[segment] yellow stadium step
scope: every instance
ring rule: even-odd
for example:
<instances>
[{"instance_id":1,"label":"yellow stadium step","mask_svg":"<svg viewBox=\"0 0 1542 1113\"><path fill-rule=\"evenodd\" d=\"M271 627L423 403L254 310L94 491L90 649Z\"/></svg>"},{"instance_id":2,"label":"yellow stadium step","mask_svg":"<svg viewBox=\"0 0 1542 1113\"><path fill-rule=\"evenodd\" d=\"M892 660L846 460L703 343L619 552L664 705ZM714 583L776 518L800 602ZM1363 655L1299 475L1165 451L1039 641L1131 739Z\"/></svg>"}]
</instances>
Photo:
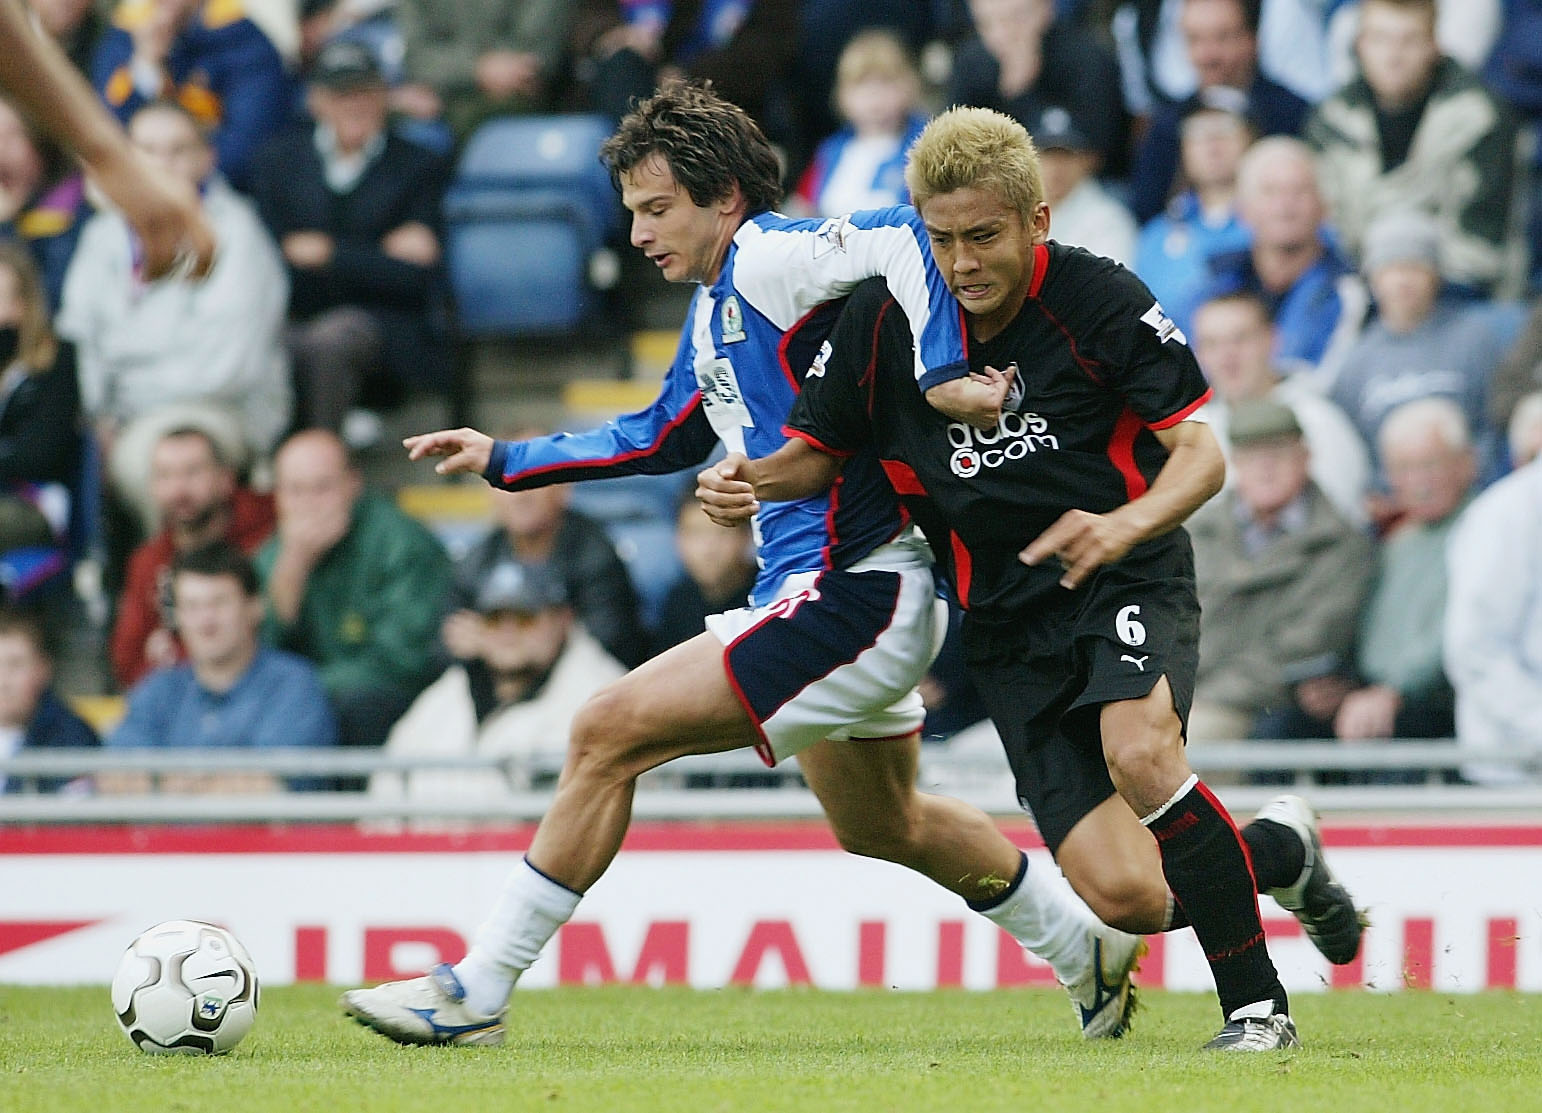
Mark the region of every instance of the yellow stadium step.
<instances>
[{"instance_id":1,"label":"yellow stadium step","mask_svg":"<svg viewBox=\"0 0 1542 1113\"><path fill-rule=\"evenodd\" d=\"M127 703L122 695L80 695L69 697L69 703L78 715L83 719L100 735L108 734L122 720Z\"/></svg>"},{"instance_id":2,"label":"yellow stadium step","mask_svg":"<svg viewBox=\"0 0 1542 1113\"><path fill-rule=\"evenodd\" d=\"M656 398L661 381L673 361L678 343L678 334L671 330L641 330L630 335L629 342L632 376L624 380L576 379L563 388L562 401L569 416L581 422L586 420L599 421L645 408Z\"/></svg>"},{"instance_id":3,"label":"yellow stadium step","mask_svg":"<svg viewBox=\"0 0 1542 1113\"><path fill-rule=\"evenodd\" d=\"M641 330L631 335L629 344L634 378L641 379L661 380L673 361L679 344L679 333L674 330Z\"/></svg>"},{"instance_id":4,"label":"yellow stadium step","mask_svg":"<svg viewBox=\"0 0 1542 1113\"><path fill-rule=\"evenodd\" d=\"M459 522L487 519L489 511L491 487L479 480L473 483L435 484L411 484L399 489L396 496L399 507L410 516L426 523Z\"/></svg>"}]
</instances>

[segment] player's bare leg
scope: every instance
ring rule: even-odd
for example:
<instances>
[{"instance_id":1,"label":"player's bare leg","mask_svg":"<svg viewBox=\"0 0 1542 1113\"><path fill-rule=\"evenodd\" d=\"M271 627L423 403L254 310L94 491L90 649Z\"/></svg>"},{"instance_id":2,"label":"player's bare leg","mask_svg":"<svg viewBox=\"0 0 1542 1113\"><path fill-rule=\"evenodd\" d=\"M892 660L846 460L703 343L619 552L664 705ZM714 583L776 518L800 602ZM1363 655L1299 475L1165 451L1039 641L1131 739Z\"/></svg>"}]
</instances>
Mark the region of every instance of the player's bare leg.
<instances>
[{"instance_id":1,"label":"player's bare leg","mask_svg":"<svg viewBox=\"0 0 1542 1113\"><path fill-rule=\"evenodd\" d=\"M1056 860L1070 883L1101 921L1130 932L1152 934L1168 930L1170 893L1163 877L1157 844L1123 797L1114 794L1078 821L1057 849Z\"/></svg>"},{"instance_id":2,"label":"player's bare leg","mask_svg":"<svg viewBox=\"0 0 1542 1113\"><path fill-rule=\"evenodd\" d=\"M985 813L957 799L920 793L915 787L918 766L919 734L900 739L821 742L797 756L805 778L821 804L842 847L850 853L894 862L921 873L968 902L988 901L999 896L1018 871L1021 853L996 827Z\"/></svg>"},{"instance_id":3,"label":"player's bare leg","mask_svg":"<svg viewBox=\"0 0 1542 1113\"><path fill-rule=\"evenodd\" d=\"M1325 859L1315 814L1305 800L1291 794L1272 799L1240 833L1248 846L1258 892L1267 893L1298 919L1317 949L1334 965L1347 964L1358 954L1365 922L1346 889L1336 880ZM1162 874L1160 856L1155 840L1117 793L1076 823L1055 856L1068 881L1102 921L1128 932L1152 934L1189 926L1187 916L1173 901Z\"/></svg>"},{"instance_id":4,"label":"player's bare leg","mask_svg":"<svg viewBox=\"0 0 1542 1113\"><path fill-rule=\"evenodd\" d=\"M583 893L602 875L617 853L629 824L636 778L647 770L686 754L716 752L753 745L756 735L723 670L723 644L711 634L703 634L656 657L593 696L574 720L568 755L553 804L541 822L527 856L511 872L487 921L479 928L467 957L453 967L442 965L423 977L343 994L342 1008L361 1022L398 1042L492 1045L503 1042L502 1019L512 987L561 925L571 917Z\"/></svg>"},{"instance_id":5,"label":"player's bare leg","mask_svg":"<svg viewBox=\"0 0 1542 1113\"><path fill-rule=\"evenodd\" d=\"M927 876L1013 935L1024 947L1049 962L1071 996L1087 1038L1116 1038L1126 1031L1135 1000L1130 975L1144 949L1140 939L1102 924L1055 871L1033 866L982 811L962 801L916 790L919 734L899 739L820 742L798 756L805 779L820 801L843 848L852 853L898 863Z\"/></svg>"},{"instance_id":6,"label":"player's bare leg","mask_svg":"<svg viewBox=\"0 0 1542 1113\"><path fill-rule=\"evenodd\" d=\"M1190 770L1183 748L1182 728L1165 675L1145 697L1104 704L1099 718L1104 750L1112 782L1157 840L1166 882L1191 922L1211 967L1227 1024L1208 1047L1231 1050L1263 1050L1298 1045L1284 990L1267 951L1246 844L1225 810Z\"/></svg>"},{"instance_id":7,"label":"player's bare leg","mask_svg":"<svg viewBox=\"0 0 1542 1113\"><path fill-rule=\"evenodd\" d=\"M759 740L743 707L731 689L723 666L723 642L705 632L645 663L592 696L574 719L566 760L553 803L541 821L527 856L531 864L564 887L582 893L599 879L616 854L629 824L636 779L640 774L677 757L751 747Z\"/></svg>"}]
</instances>

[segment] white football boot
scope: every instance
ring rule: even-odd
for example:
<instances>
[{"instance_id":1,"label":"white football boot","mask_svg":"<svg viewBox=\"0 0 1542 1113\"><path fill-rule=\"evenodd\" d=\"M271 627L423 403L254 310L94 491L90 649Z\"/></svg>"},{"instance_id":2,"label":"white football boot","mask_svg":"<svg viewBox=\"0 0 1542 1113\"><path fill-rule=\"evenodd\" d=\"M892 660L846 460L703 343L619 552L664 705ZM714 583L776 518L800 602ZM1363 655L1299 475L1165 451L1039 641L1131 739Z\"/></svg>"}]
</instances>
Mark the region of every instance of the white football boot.
<instances>
[{"instance_id":1,"label":"white football boot","mask_svg":"<svg viewBox=\"0 0 1542 1113\"><path fill-rule=\"evenodd\" d=\"M497 1046L503 1044L505 1010L491 1016L475 1014L466 1007L464 990L450 965L441 963L424 976L345 992L338 1002L347 1015L397 1043L419 1045Z\"/></svg>"},{"instance_id":2,"label":"white football boot","mask_svg":"<svg viewBox=\"0 0 1542 1113\"><path fill-rule=\"evenodd\" d=\"M1300 1047L1301 1043L1294 1024L1287 1014L1274 1012L1274 1002L1264 1001L1234 1010L1218 1035L1204 1045L1203 1050L1246 1052L1279 1050Z\"/></svg>"},{"instance_id":3,"label":"white football boot","mask_svg":"<svg viewBox=\"0 0 1542 1113\"><path fill-rule=\"evenodd\" d=\"M1135 987L1131 979L1148 947L1141 937L1103 926L1094 934L1092 960L1088 972L1073 983L1063 983L1076 1010L1085 1039L1118 1039L1126 1033L1137 1004Z\"/></svg>"}]
</instances>

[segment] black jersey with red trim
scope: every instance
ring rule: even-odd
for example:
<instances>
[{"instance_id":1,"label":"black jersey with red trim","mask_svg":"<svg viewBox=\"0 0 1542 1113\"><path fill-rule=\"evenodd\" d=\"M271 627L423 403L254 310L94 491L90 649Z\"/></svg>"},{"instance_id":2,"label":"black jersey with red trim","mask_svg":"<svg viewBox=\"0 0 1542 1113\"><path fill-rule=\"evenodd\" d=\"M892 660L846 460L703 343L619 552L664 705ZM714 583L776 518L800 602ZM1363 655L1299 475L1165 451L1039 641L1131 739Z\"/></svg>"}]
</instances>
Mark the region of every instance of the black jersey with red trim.
<instances>
[{"instance_id":1,"label":"black jersey with red trim","mask_svg":"<svg viewBox=\"0 0 1542 1113\"><path fill-rule=\"evenodd\" d=\"M808 372L786 431L838 456L875 448L895 489L949 571L960 603L981 617L1016 610L1058 583L1059 566L1028 568L1016 559L1019 552L1070 508L1105 514L1144 493L1169 456L1153 432L1186 420L1209 398L1210 391L1182 332L1167 318L1146 286L1123 266L1083 250L1053 242L1035 247L1029 296L1011 324L988 341L969 340L970 369L1017 367L1017 377L997 429L986 432L947 418L927 404L911 372L913 348L908 323L881 283L866 282L851 296L820 357ZM1170 535L1144 543L1135 554L1175 541Z\"/></svg>"}]
</instances>

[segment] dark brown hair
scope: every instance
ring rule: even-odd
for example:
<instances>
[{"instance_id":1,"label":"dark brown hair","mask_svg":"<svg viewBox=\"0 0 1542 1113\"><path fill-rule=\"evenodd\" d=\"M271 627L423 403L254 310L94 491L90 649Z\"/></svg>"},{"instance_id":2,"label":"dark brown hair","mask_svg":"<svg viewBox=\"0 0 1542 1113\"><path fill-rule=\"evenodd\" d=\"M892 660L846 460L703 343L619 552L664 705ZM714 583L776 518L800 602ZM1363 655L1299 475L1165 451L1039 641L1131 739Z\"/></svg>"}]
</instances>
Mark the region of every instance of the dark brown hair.
<instances>
[{"instance_id":1,"label":"dark brown hair","mask_svg":"<svg viewBox=\"0 0 1542 1113\"><path fill-rule=\"evenodd\" d=\"M0 636L19 636L30 643L37 655L47 660L52 660L52 647L40 617L30 612L17 609L9 605L0 604Z\"/></svg>"},{"instance_id":2,"label":"dark brown hair","mask_svg":"<svg viewBox=\"0 0 1542 1113\"><path fill-rule=\"evenodd\" d=\"M227 541L221 540L177 554L171 566L172 579L183 573L214 577L226 576L235 579L246 598L256 597L260 590L259 579L252 562L241 550Z\"/></svg>"},{"instance_id":3,"label":"dark brown hair","mask_svg":"<svg viewBox=\"0 0 1542 1113\"><path fill-rule=\"evenodd\" d=\"M697 206L707 207L728 197L737 183L745 199L747 215L772 209L781 198L781 171L775 152L759 127L742 109L713 92L710 82L667 82L655 95L638 103L621 121L615 133L601 147L600 156L619 191L622 176L656 153L667 163L673 177Z\"/></svg>"}]
</instances>

